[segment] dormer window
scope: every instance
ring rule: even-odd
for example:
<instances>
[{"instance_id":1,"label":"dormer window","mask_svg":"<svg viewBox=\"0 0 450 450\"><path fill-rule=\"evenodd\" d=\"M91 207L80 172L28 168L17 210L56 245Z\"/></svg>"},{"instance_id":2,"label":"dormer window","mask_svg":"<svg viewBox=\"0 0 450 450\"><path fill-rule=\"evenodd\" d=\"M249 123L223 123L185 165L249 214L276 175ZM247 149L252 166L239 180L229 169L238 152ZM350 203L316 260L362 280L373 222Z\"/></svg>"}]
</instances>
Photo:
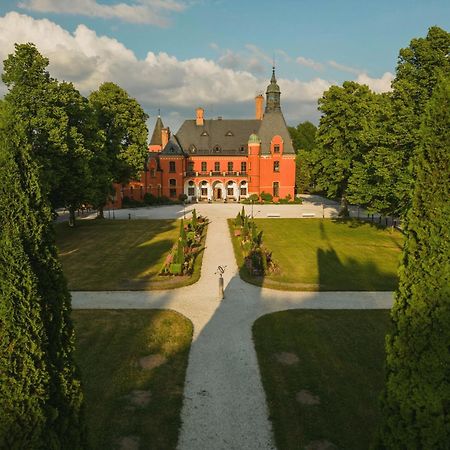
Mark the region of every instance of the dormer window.
<instances>
[{"instance_id":1,"label":"dormer window","mask_svg":"<svg viewBox=\"0 0 450 450\"><path fill-rule=\"evenodd\" d=\"M274 153L280 153L280 145L276 144L275 146L274 144Z\"/></svg>"},{"instance_id":2,"label":"dormer window","mask_svg":"<svg viewBox=\"0 0 450 450\"><path fill-rule=\"evenodd\" d=\"M214 146L213 150L216 154L217 153L221 151L221 147L219 145L215 145L217 146Z\"/></svg>"},{"instance_id":3,"label":"dormer window","mask_svg":"<svg viewBox=\"0 0 450 450\"><path fill-rule=\"evenodd\" d=\"M205 131L203 131L200 136L206 137L204 136L209 136L207 132Z\"/></svg>"},{"instance_id":4,"label":"dormer window","mask_svg":"<svg viewBox=\"0 0 450 450\"><path fill-rule=\"evenodd\" d=\"M226 136L234 136L234 135L230 129L225 135Z\"/></svg>"},{"instance_id":5,"label":"dormer window","mask_svg":"<svg viewBox=\"0 0 450 450\"><path fill-rule=\"evenodd\" d=\"M243 145L241 145L239 149L240 152L243 153L245 152L245 146Z\"/></svg>"}]
</instances>

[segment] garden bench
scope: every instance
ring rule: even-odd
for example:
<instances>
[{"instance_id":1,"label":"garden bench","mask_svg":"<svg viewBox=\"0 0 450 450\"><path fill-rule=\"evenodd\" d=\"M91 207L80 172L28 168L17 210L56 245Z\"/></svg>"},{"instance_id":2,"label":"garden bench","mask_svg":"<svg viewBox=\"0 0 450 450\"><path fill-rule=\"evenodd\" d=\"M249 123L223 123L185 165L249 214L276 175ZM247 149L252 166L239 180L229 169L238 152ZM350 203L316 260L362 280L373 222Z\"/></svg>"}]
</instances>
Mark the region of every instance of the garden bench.
<instances>
[{"instance_id":1,"label":"garden bench","mask_svg":"<svg viewBox=\"0 0 450 450\"><path fill-rule=\"evenodd\" d=\"M303 212L302 217L306 218L310 218L315 217L315 214L313 213L304 213Z\"/></svg>"},{"instance_id":2,"label":"garden bench","mask_svg":"<svg viewBox=\"0 0 450 450\"><path fill-rule=\"evenodd\" d=\"M280 214L278 213L271 213L267 214L267 217L272 218L279 218L280 216Z\"/></svg>"}]
</instances>

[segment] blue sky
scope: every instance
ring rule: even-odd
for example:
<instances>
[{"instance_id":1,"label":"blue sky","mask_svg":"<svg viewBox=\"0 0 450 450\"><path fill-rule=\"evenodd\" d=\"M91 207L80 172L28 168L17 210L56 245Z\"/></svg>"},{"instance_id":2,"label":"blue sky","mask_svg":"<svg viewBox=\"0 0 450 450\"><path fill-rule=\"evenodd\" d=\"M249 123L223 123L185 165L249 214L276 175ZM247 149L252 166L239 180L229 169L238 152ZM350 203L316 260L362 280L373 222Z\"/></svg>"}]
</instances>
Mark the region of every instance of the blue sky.
<instances>
[{"instance_id":1,"label":"blue sky","mask_svg":"<svg viewBox=\"0 0 450 450\"><path fill-rule=\"evenodd\" d=\"M71 80L86 95L104 81L114 80L137 98L151 116L150 127L159 106L167 124L176 129L183 119L192 117L194 107L202 105L210 116L249 117L253 112L253 96L265 88L274 57L282 93L283 109L288 122L292 125L304 120L318 121L317 98L331 85L349 79L367 83L376 91L388 90L394 72L399 49L408 45L412 38L426 35L427 29L435 24L449 31L450 1L399 1L357 2L353 0L327 1L262 0L258 1L186 0L24 0L20 1L0 0L0 57L4 59L15 41L36 41L41 52L50 57L52 73L60 79Z\"/></svg>"}]
</instances>

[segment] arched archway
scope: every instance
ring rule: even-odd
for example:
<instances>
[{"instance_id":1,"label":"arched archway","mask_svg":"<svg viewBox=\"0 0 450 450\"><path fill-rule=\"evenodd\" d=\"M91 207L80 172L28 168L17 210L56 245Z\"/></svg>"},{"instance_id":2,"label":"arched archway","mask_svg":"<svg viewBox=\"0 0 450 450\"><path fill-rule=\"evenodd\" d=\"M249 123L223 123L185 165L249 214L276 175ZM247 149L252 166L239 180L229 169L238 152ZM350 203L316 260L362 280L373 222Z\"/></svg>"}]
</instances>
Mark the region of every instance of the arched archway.
<instances>
[{"instance_id":1,"label":"arched archway","mask_svg":"<svg viewBox=\"0 0 450 450\"><path fill-rule=\"evenodd\" d=\"M213 197L214 200L220 200L226 198L226 195L224 186L222 182L223 181L216 180L218 181L214 181L212 185Z\"/></svg>"}]
</instances>

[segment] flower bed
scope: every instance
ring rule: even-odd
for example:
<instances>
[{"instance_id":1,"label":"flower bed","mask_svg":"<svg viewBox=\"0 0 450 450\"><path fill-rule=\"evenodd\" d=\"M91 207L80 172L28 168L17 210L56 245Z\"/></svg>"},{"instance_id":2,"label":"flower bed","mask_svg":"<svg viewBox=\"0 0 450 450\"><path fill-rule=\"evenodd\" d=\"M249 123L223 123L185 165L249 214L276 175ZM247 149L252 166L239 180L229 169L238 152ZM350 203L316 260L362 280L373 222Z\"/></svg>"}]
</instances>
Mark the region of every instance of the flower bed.
<instances>
[{"instance_id":1,"label":"flower bed","mask_svg":"<svg viewBox=\"0 0 450 450\"><path fill-rule=\"evenodd\" d=\"M195 260L198 254L203 250L201 242L207 223L207 219L201 216L197 216L195 208L192 214L192 219L186 225L183 219L180 220L180 230L178 239L167 256L159 274L162 275L190 275L193 273Z\"/></svg>"},{"instance_id":2,"label":"flower bed","mask_svg":"<svg viewBox=\"0 0 450 450\"><path fill-rule=\"evenodd\" d=\"M263 244L263 232L258 230L255 222L246 215L244 207L242 207L242 211L237 216L233 223L234 229L234 236L238 238L243 256L244 260L244 264L249 274L255 276L262 276L268 273L272 273L277 270L277 266L272 258L272 253Z\"/></svg>"}]
</instances>

